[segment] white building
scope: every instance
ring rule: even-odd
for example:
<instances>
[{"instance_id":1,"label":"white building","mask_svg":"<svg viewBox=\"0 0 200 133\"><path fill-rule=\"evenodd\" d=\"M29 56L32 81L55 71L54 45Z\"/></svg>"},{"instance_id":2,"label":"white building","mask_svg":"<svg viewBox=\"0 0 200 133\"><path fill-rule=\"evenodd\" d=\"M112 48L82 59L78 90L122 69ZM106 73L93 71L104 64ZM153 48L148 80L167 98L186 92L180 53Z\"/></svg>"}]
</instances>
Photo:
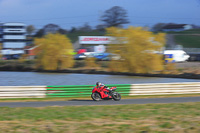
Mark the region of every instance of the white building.
<instances>
[{"instance_id":1,"label":"white building","mask_svg":"<svg viewBox=\"0 0 200 133\"><path fill-rule=\"evenodd\" d=\"M4 44L2 45L2 49L8 49L19 50L23 49L26 45L26 25L22 23L1 23L0 26L0 43Z\"/></svg>"}]
</instances>

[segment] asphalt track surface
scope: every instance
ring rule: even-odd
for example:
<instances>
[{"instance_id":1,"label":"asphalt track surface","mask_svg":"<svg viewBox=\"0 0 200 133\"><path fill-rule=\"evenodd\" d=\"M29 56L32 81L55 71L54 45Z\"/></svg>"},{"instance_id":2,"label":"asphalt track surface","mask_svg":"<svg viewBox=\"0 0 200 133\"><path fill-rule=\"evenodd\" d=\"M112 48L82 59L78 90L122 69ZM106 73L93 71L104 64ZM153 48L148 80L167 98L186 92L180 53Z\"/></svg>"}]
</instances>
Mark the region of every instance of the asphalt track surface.
<instances>
[{"instance_id":1,"label":"asphalt track surface","mask_svg":"<svg viewBox=\"0 0 200 133\"><path fill-rule=\"evenodd\" d=\"M104 100L96 102L97 101L89 100L78 100L62 101L58 101L38 102L0 102L0 107L39 107L56 106L74 106L91 105L118 105L135 104L142 104L159 103L176 103L193 102L200 102L200 97L175 97L171 98L152 98L134 99L123 99L119 101L109 100Z\"/></svg>"}]
</instances>

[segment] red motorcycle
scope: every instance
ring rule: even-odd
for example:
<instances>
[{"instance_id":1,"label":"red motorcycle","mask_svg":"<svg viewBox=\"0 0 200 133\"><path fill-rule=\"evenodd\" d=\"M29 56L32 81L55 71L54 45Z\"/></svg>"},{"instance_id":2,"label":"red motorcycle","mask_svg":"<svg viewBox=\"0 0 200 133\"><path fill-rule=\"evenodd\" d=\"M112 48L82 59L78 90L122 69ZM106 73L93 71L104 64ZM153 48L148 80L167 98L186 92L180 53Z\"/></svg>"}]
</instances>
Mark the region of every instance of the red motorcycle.
<instances>
[{"instance_id":1,"label":"red motorcycle","mask_svg":"<svg viewBox=\"0 0 200 133\"><path fill-rule=\"evenodd\" d=\"M94 87L92 91L92 95L91 96L94 101L99 101L103 99L115 99L113 100L117 101L121 100L121 95L117 92L114 91L118 88L114 87L111 87L110 89L106 87L103 87L103 89L98 88Z\"/></svg>"}]
</instances>

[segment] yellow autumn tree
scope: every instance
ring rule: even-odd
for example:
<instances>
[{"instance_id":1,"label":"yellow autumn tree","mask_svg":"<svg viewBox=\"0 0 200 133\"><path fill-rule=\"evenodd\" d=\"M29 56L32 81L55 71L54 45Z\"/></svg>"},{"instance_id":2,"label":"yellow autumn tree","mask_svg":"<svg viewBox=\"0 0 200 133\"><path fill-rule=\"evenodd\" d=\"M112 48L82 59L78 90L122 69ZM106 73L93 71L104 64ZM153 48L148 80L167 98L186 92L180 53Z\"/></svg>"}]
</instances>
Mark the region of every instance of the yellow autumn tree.
<instances>
[{"instance_id":1,"label":"yellow autumn tree","mask_svg":"<svg viewBox=\"0 0 200 133\"><path fill-rule=\"evenodd\" d=\"M42 38L39 38L35 39L35 44L39 46L37 50L37 57L36 64L36 68L40 68L46 70L60 70L68 68L73 67L74 63L72 51L73 53L73 50L72 45L69 39L64 35L58 34L49 34Z\"/></svg>"},{"instance_id":2,"label":"yellow autumn tree","mask_svg":"<svg viewBox=\"0 0 200 133\"><path fill-rule=\"evenodd\" d=\"M107 34L108 36L112 36L115 40L109 46L109 52L122 56L120 60L113 60L111 61L109 66L112 71L124 72L143 73L150 73L155 71L159 71L163 70L163 55L159 53L163 47L165 43L165 34L161 33L157 34L155 34L140 27L130 27L126 29L122 29L114 27L113 27L105 29L107 30Z\"/></svg>"},{"instance_id":3,"label":"yellow autumn tree","mask_svg":"<svg viewBox=\"0 0 200 133\"><path fill-rule=\"evenodd\" d=\"M87 57L85 60L85 68L88 69L98 69L101 67L96 63L96 59L91 57Z\"/></svg>"}]
</instances>

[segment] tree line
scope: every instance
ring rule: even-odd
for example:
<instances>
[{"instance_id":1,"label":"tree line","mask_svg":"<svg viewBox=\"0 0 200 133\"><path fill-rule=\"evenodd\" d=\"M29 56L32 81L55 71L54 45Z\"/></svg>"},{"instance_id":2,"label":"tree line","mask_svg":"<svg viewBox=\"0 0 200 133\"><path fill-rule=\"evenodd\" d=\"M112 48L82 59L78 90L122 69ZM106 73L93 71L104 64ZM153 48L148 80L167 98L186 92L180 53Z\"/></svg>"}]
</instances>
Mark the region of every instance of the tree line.
<instances>
[{"instance_id":1,"label":"tree line","mask_svg":"<svg viewBox=\"0 0 200 133\"><path fill-rule=\"evenodd\" d=\"M112 26L117 27L123 27L123 24L128 24L129 22L126 10L119 6L115 6L105 11L103 15L100 18L102 24L100 24L95 27L95 30L102 32L103 31L105 31L105 28L112 27ZM48 24L43 27L43 28L38 30L34 36L37 37L41 37L49 33L58 33L63 34L72 33L78 31L89 32L93 30L94 30L88 23L85 23L83 26L79 27L73 27L69 30L68 31L55 24ZM32 25L28 25L30 26L27 26L27 31L28 35L32 35L34 33L35 29L36 28Z\"/></svg>"},{"instance_id":2,"label":"tree line","mask_svg":"<svg viewBox=\"0 0 200 133\"><path fill-rule=\"evenodd\" d=\"M119 6L115 6L105 11L102 16L101 15L99 19L103 23L96 25L94 29L86 22L86 23L79 27L71 27L71 29L67 30L62 28L59 26L55 24L48 24L44 26L44 27L40 29L35 33L34 37L41 37L49 33L53 33L68 34L76 32L89 32L94 31L105 32L105 29L111 27L115 27L122 28L124 24L127 24L131 22L128 19L127 11L121 7ZM157 32L162 31L163 27L164 27L167 25L176 24L174 23L158 23L154 25L153 25L151 29L152 31ZM28 35L33 35L31 34L35 31L35 27L33 25L29 25L28 27L27 25L27 31ZM196 28L200 28L200 26L195 25L191 25Z\"/></svg>"}]
</instances>

